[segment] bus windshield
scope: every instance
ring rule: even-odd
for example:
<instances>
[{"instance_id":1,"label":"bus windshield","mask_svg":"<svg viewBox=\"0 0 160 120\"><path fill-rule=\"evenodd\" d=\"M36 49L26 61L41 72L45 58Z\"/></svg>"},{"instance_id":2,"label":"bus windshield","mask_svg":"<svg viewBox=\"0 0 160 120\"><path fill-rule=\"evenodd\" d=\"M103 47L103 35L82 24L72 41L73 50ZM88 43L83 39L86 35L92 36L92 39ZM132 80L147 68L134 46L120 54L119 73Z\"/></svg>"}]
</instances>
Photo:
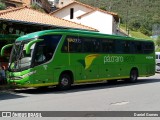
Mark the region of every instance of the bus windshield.
<instances>
[{"instance_id":1,"label":"bus windshield","mask_svg":"<svg viewBox=\"0 0 160 120\"><path fill-rule=\"evenodd\" d=\"M30 54L26 54L25 48L26 46L30 41L25 41L23 42L16 42L13 47L12 50L10 58L8 70L13 71L19 71L29 68L31 65L31 61L33 54L32 55L35 45L34 43L31 48L31 52Z\"/></svg>"},{"instance_id":2,"label":"bus windshield","mask_svg":"<svg viewBox=\"0 0 160 120\"><path fill-rule=\"evenodd\" d=\"M30 51L32 51L28 54L26 54L26 47L29 42L35 40L35 38L33 39L21 41L15 43L12 49L12 52L10 58L8 70L10 71L14 71L18 72L29 68L32 66L32 67L37 66L44 63L50 61L52 57L57 46L61 38L61 35L47 35L36 38L38 39L42 39L42 41L35 43L30 47Z\"/></svg>"}]
</instances>

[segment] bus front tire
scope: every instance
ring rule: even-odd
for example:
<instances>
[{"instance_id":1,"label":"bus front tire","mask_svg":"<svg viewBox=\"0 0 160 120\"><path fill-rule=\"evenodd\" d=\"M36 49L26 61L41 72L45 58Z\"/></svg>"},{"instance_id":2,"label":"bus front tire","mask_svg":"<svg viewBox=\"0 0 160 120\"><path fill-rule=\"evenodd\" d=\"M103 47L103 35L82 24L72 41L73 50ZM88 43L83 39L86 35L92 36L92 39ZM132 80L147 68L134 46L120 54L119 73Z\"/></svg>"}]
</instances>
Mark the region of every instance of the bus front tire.
<instances>
[{"instance_id":1,"label":"bus front tire","mask_svg":"<svg viewBox=\"0 0 160 120\"><path fill-rule=\"evenodd\" d=\"M136 69L132 69L130 73L130 77L129 82L133 83L137 81L138 75L138 71Z\"/></svg>"},{"instance_id":2,"label":"bus front tire","mask_svg":"<svg viewBox=\"0 0 160 120\"><path fill-rule=\"evenodd\" d=\"M61 90L66 90L70 88L71 86L71 77L67 74L62 74L59 79L58 89L59 88Z\"/></svg>"}]
</instances>

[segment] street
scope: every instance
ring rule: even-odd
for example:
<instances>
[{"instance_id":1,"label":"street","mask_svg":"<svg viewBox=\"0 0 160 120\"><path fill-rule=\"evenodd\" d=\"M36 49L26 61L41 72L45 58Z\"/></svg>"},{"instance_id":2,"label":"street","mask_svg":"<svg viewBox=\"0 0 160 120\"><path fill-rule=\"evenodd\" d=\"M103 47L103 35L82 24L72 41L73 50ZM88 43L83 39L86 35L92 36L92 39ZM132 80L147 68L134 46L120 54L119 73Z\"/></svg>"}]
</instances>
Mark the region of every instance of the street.
<instances>
[{"instance_id":1,"label":"street","mask_svg":"<svg viewBox=\"0 0 160 120\"><path fill-rule=\"evenodd\" d=\"M119 81L115 84L102 83L86 85L80 85L74 86L70 89L72 90L63 91L59 91L55 88L37 89L24 89L6 92L1 92L0 95L0 111L160 111L160 93L159 95L160 89L160 74L157 73L155 76L139 78L138 82L136 83L127 83L123 81Z\"/></svg>"}]
</instances>

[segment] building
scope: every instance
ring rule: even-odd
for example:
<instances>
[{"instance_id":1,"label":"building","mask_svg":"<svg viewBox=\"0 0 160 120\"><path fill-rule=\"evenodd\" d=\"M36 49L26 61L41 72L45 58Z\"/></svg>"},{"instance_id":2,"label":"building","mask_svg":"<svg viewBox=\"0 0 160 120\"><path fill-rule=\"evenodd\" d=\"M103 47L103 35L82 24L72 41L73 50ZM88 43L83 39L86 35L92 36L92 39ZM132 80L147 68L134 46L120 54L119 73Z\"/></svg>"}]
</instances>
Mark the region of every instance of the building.
<instances>
[{"instance_id":1,"label":"building","mask_svg":"<svg viewBox=\"0 0 160 120\"><path fill-rule=\"evenodd\" d=\"M52 6L56 7L57 8L61 8L73 2L75 0L50 0L48 1L52 2Z\"/></svg>"},{"instance_id":2,"label":"building","mask_svg":"<svg viewBox=\"0 0 160 120\"><path fill-rule=\"evenodd\" d=\"M20 0L2 0L2 2L4 2L7 8L14 8L23 6L24 3Z\"/></svg>"},{"instance_id":3,"label":"building","mask_svg":"<svg viewBox=\"0 0 160 120\"><path fill-rule=\"evenodd\" d=\"M39 7L43 9L48 13L51 11L51 4L47 1L49 0L23 0L26 4L31 5L35 4L39 6ZM29 2L28 3L28 1L29 1Z\"/></svg>"},{"instance_id":4,"label":"building","mask_svg":"<svg viewBox=\"0 0 160 120\"><path fill-rule=\"evenodd\" d=\"M40 12L31 8L27 6L23 6L25 7L11 8L13 9L1 10L0 13L0 50L4 45L8 44L12 44L15 40L16 38L25 34L42 30L57 29L63 28L64 29L73 29L71 28L78 29L89 30L96 31L96 30L90 27L75 23L52 16L48 14ZM7 67L8 63L8 60L9 56L7 57L3 56L5 57L0 56L0 64ZM11 51L6 52L9 54L10 52Z\"/></svg>"},{"instance_id":5,"label":"building","mask_svg":"<svg viewBox=\"0 0 160 120\"><path fill-rule=\"evenodd\" d=\"M22 35L33 32L43 30L59 28L71 28L87 30L91 30L96 31L96 29L76 23L61 19L50 15L45 13L40 12L29 7L25 6L24 7L14 8L15 9L1 10L0 13L0 34L13 34Z\"/></svg>"},{"instance_id":6,"label":"building","mask_svg":"<svg viewBox=\"0 0 160 120\"><path fill-rule=\"evenodd\" d=\"M110 12L96 8L82 3L80 2L74 1L62 7L61 8L50 13L53 16L57 17L74 22L97 29L100 32L108 34L117 34L119 33L118 29L119 23L119 17L116 13ZM68 1L70 2L70 0L65 0Z\"/></svg>"},{"instance_id":7,"label":"building","mask_svg":"<svg viewBox=\"0 0 160 120\"><path fill-rule=\"evenodd\" d=\"M48 13L51 12L51 4L47 1L49 0L4 0L4 2L6 5L6 6L10 8L11 7L20 7L25 6L28 5L26 6L36 5L43 9L44 11Z\"/></svg>"}]
</instances>

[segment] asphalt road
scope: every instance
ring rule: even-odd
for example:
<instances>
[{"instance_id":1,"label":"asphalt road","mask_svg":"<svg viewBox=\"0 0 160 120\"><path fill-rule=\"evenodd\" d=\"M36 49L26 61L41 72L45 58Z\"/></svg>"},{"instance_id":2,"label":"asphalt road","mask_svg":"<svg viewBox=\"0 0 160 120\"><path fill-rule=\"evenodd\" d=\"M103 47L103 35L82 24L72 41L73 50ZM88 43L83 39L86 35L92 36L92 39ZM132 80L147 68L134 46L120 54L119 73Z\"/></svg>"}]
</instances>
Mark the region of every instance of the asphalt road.
<instances>
[{"instance_id":1,"label":"asphalt road","mask_svg":"<svg viewBox=\"0 0 160 120\"><path fill-rule=\"evenodd\" d=\"M119 81L115 84L101 83L96 84L84 85L72 86L71 90L63 91L59 91L55 88L41 89L28 89L18 90L6 92L1 92L0 95L0 111L160 111L160 74L156 74L155 76L140 78L139 79L137 83L127 83L123 81Z\"/></svg>"}]
</instances>

